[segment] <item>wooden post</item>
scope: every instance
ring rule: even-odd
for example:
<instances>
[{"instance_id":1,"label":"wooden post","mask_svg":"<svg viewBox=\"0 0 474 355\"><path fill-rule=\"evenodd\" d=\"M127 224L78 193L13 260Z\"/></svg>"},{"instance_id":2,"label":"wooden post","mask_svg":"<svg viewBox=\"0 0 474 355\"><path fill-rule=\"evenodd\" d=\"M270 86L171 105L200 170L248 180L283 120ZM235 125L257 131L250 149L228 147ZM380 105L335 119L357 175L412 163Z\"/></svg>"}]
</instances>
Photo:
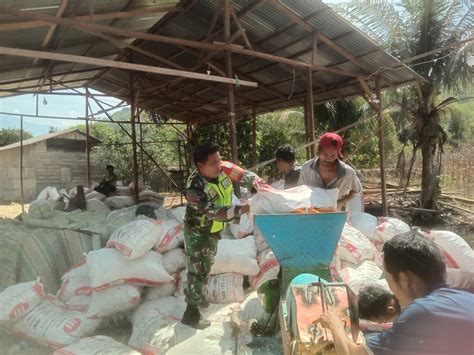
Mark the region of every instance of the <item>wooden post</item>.
<instances>
[{"instance_id":1,"label":"wooden post","mask_svg":"<svg viewBox=\"0 0 474 355\"><path fill-rule=\"evenodd\" d=\"M24 212L24 195L23 174L23 115L21 115L20 126L20 178L21 198L21 208L23 214Z\"/></svg>"},{"instance_id":2,"label":"wooden post","mask_svg":"<svg viewBox=\"0 0 474 355\"><path fill-rule=\"evenodd\" d=\"M229 123L230 133L231 147L232 159L235 164L239 164L237 148L236 124L235 109L234 87L232 83L227 86L227 91L229 108L230 124ZM230 25L231 7L232 5L230 0L224 0L224 28L225 40L229 42L230 36ZM231 51L227 50L226 49L225 54L226 73L228 78L232 78L232 64Z\"/></svg>"},{"instance_id":3,"label":"wooden post","mask_svg":"<svg viewBox=\"0 0 474 355\"><path fill-rule=\"evenodd\" d=\"M310 142L314 142L315 140L314 112L313 89L312 74L312 70L308 68L307 83L307 107L309 138L308 136ZM313 158L315 157L315 144L313 143L310 147L310 157Z\"/></svg>"},{"instance_id":4,"label":"wooden post","mask_svg":"<svg viewBox=\"0 0 474 355\"><path fill-rule=\"evenodd\" d=\"M90 163L90 153L89 138L90 134L89 125L89 105L88 100L89 94L88 87L86 87L85 106L85 114L86 136L86 175L87 187L91 187L91 182Z\"/></svg>"},{"instance_id":5,"label":"wooden post","mask_svg":"<svg viewBox=\"0 0 474 355\"><path fill-rule=\"evenodd\" d=\"M140 150L140 155L142 174L142 179L144 186L145 184L145 172L144 157L143 150ZM138 119L140 131L140 145L143 146L143 126L141 120L141 110L138 110Z\"/></svg>"},{"instance_id":6,"label":"wooden post","mask_svg":"<svg viewBox=\"0 0 474 355\"><path fill-rule=\"evenodd\" d=\"M133 172L135 187L134 191L135 201L138 205L139 197L139 176L138 167L137 148L135 120L136 116L136 112L134 86L134 80L133 71L129 72L130 83L129 81L130 86L130 90L131 120L131 134L132 142ZM132 61L132 55L129 56L130 61Z\"/></svg>"},{"instance_id":7,"label":"wooden post","mask_svg":"<svg viewBox=\"0 0 474 355\"><path fill-rule=\"evenodd\" d=\"M256 129L256 110L255 105L252 109L252 157L254 167L256 164L257 166L257 148Z\"/></svg>"},{"instance_id":8,"label":"wooden post","mask_svg":"<svg viewBox=\"0 0 474 355\"><path fill-rule=\"evenodd\" d=\"M308 111L307 96L305 96L304 99L304 117L305 137L305 143L309 143L310 141L310 132L308 126ZM311 153L309 145L307 148L306 146L306 160L309 160L311 157Z\"/></svg>"},{"instance_id":9,"label":"wooden post","mask_svg":"<svg viewBox=\"0 0 474 355\"><path fill-rule=\"evenodd\" d=\"M379 110L378 115L379 146L380 166L381 187L382 201L382 212L383 216L388 216L387 199L386 179L385 170L385 165L384 142L384 132L383 127L384 125L383 120L381 94L380 84L380 80L378 77L375 82L376 90L376 94L378 101Z\"/></svg>"},{"instance_id":10,"label":"wooden post","mask_svg":"<svg viewBox=\"0 0 474 355\"><path fill-rule=\"evenodd\" d=\"M237 143L236 126L235 105L234 92L234 88L233 84L227 85L227 90L229 109L230 122L229 124L230 132L231 150L232 160L235 164L239 164ZM225 41L230 44L230 27L231 5L231 0L224 0L224 29ZM232 78L232 61L231 54L232 54L230 50L225 50L225 59L226 73L228 78ZM239 184L234 184L234 190L237 197L240 197L240 188Z\"/></svg>"}]
</instances>

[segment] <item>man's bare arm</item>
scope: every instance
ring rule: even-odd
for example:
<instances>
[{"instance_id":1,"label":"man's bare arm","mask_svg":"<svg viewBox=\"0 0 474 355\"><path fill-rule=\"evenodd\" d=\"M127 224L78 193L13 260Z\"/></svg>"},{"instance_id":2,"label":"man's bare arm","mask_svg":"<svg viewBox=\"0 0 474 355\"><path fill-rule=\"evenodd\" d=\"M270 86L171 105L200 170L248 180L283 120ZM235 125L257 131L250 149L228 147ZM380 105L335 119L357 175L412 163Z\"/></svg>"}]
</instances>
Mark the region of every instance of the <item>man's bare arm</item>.
<instances>
[{"instance_id":1,"label":"man's bare arm","mask_svg":"<svg viewBox=\"0 0 474 355\"><path fill-rule=\"evenodd\" d=\"M338 315L334 310L330 310L325 314L321 318L321 325L327 328L329 328L333 336L336 353L340 355L369 355L369 353L363 344L356 344L349 339L346 334L343 324Z\"/></svg>"}]
</instances>

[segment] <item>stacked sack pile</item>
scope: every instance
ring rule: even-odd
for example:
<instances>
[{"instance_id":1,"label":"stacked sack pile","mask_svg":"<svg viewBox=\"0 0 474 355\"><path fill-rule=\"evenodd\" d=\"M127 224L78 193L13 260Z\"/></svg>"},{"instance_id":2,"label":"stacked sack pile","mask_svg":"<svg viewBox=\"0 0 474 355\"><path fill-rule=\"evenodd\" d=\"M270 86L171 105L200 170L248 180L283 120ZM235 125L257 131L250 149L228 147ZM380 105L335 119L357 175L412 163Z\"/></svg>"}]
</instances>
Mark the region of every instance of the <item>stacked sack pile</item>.
<instances>
[{"instance_id":1,"label":"stacked sack pile","mask_svg":"<svg viewBox=\"0 0 474 355\"><path fill-rule=\"evenodd\" d=\"M60 288L56 295L47 295L39 280L12 286L0 293L0 322L9 326L15 334L56 349L56 354L81 354L86 349L132 354L156 354L166 352L170 354L194 354L198 348L201 353L216 353L235 352L236 348L244 351L251 339L245 334L253 320L262 320L269 316L262 304L259 292L270 282L277 279L280 268L278 261L261 234L252 223L252 216L243 215L237 223L230 224L219 243L208 286L208 296L211 306L202 314L213 323L209 328L198 331L179 323L185 309L186 269L183 227L184 207L165 210L160 204L154 211L153 218L137 214L138 206L128 206L108 212L103 219L104 235L108 236L105 247L88 252L85 258L62 276ZM342 233L331 267L334 280L345 282L357 294L362 286L373 283L387 287L383 274L383 264L380 251L384 243L395 235L410 229L404 222L393 218L376 218L368 214L355 212L350 215ZM250 201L253 213L286 213L311 207L332 208L336 207L337 190L323 190L302 186L286 190L277 190L263 184ZM425 234L440 246L450 267L461 268L472 264L474 258L468 244L452 232L432 232ZM132 325L132 333L126 345L113 339L96 333L102 322L127 317ZM244 277L249 277L250 288L244 289ZM89 199L103 201L99 195ZM235 324L240 325L240 333L235 331ZM465 251L461 255L456 251L460 248Z\"/></svg>"},{"instance_id":2,"label":"stacked sack pile","mask_svg":"<svg viewBox=\"0 0 474 355\"><path fill-rule=\"evenodd\" d=\"M250 337L241 344L232 331L231 321L247 322L253 319L262 319L267 316L262 307L256 293L244 293L243 276L257 277L261 269L257 260L257 248L254 237L248 233L240 239L233 237L231 233L219 243L216 261L211 272L208 296L212 306L204 313L214 324L202 333L197 334L179 322L185 309L184 292L186 285L186 260L184 250L183 220L185 207L159 211L164 218L149 218L143 215L136 216L137 205L112 211L108 214L105 223L110 235L105 247L88 252L82 261L73 267L62 276L60 290L54 295L47 295L39 281L11 286L0 294L0 319L7 321L13 333L40 345L55 348L57 354L79 354L86 349L117 349L117 352L159 354L176 345L178 353L194 352L196 341L202 350L202 341L208 338L206 351L220 353L225 348L233 350L238 342L243 349ZM118 342L112 338L96 334L102 323L127 317L132 324L132 333L127 345Z\"/></svg>"}]
</instances>

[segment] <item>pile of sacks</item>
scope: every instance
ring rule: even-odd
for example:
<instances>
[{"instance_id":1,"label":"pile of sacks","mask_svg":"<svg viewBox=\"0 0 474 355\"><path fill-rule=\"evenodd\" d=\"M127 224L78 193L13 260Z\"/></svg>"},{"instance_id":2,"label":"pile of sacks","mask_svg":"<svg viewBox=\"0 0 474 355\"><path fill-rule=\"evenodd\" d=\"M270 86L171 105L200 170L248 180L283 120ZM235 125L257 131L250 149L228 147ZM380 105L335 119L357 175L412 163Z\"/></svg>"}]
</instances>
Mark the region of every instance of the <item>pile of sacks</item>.
<instances>
[{"instance_id":1,"label":"pile of sacks","mask_svg":"<svg viewBox=\"0 0 474 355\"><path fill-rule=\"evenodd\" d=\"M388 289L388 285L383 276L383 261L381 253L384 243L391 240L395 235L411 231L410 226L399 219L388 217L375 217L369 214L360 212L356 213L352 212L345 225L332 262L330 270L334 280L346 283L357 296L363 286L378 285ZM432 231L422 233L425 237L433 240L440 250L448 270L448 283L451 270L471 271L474 264L474 253L465 240L455 233L448 231Z\"/></svg>"},{"instance_id":2,"label":"pile of sacks","mask_svg":"<svg viewBox=\"0 0 474 355\"><path fill-rule=\"evenodd\" d=\"M186 285L186 264L183 228L184 207L165 210L163 219L154 219L143 216L136 217L135 206L109 212L106 220L114 220L115 224L108 224L110 234L105 247L89 252L81 262L74 266L62 276L60 290L54 295L47 295L39 281L12 286L0 294L0 319L9 321L13 333L39 344L57 349L56 354L81 353L81 349L114 349L157 354L179 345L175 353L189 352L205 339L211 339L207 343L210 352L221 352L222 348L235 349L236 343L243 348L250 338L237 339L232 329L237 317L244 324L254 318L260 319L266 316L256 293L248 294L244 292L243 279L245 275L262 278L261 265L268 265L264 261L259 265L257 247L254 236L247 233L239 239L234 238L230 232L219 244L216 259L212 269L208 287L208 296L211 306L205 315L217 322L202 333L197 334L179 322L185 309L184 292ZM132 324L132 334L126 346L106 336L96 334L102 322L127 317ZM273 276L278 274L278 264Z\"/></svg>"}]
</instances>

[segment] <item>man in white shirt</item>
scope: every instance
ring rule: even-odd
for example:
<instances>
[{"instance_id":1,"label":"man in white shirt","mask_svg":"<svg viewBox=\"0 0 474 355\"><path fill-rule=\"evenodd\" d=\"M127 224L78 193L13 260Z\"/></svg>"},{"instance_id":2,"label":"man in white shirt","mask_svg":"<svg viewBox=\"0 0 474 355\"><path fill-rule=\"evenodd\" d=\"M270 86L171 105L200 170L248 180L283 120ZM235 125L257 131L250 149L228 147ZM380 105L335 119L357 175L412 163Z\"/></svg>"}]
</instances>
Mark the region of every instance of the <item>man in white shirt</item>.
<instances>
[{"instance_id":1,"label":"man in white shirt","mask_svg":"<svg viewBox=\"0 0 474 355\"><path fill-rule=\"evenodd\" d=\"M362 185L355 172L352 168L340 160L343 158L342 152L343 140L338 134L328 132L321 136L318 147L318 153L319 157L307 161L302 167L298 185L306 185L326 189L339 188L338 205L339 208L348 202L362 193Z\"/></svg>"}]
</instances>

